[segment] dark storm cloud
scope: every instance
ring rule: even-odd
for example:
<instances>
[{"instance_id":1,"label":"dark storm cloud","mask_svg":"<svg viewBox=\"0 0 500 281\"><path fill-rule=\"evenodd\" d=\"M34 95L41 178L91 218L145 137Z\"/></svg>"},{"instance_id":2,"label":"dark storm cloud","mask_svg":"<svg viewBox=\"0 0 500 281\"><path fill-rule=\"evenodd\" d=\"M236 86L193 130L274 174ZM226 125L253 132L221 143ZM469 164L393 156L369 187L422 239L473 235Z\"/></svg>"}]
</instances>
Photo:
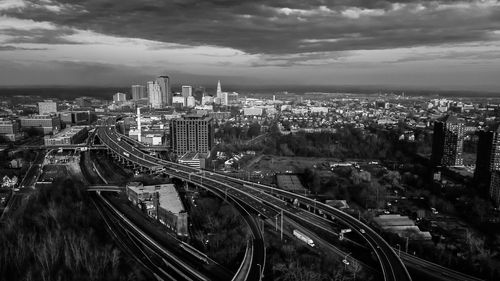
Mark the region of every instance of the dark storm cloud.
<instances>
[{"instance_id":1,"label":"dark storm cloud","mask_svg":"<svg viewBox=\"0 0 500 281\"><path fill-rule=\"evenodd\" d=\"M164 42L192 45L209 45L234 48L250 53L273 55L352 50L377 49L483 41L491 40L492 34L500 25L500 9L496 7L479 7L473 4L469 8L457 7L442 8L442 4L469 3L476 1L468 1L354 0L317 0L307 1L285 0L268 1L212 0L208 1L188 0L165 1L159 0L134 1L130 0L89 0L83 1L55 0L50 4L61 8L57 11L48 11L38 0L36 5L28 5L24 8L4 12L8 15L19 18L53 22L62 26L90 30L110 35L154 40ZM39 36L39 41L58 43L57 36ZM397 8L392 4L400 4Z\"/></svg>"}]
</instances>

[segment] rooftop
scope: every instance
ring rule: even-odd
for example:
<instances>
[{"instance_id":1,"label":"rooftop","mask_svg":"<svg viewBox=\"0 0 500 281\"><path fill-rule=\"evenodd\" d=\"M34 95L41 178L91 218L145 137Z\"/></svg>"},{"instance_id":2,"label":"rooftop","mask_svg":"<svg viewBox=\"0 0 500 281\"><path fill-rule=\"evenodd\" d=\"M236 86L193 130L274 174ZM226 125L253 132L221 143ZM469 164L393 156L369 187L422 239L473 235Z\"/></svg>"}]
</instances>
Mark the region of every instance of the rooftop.
<instances>
[{"instance_id":1,"label":"rooftop","mask_svg":"<svg viewBox=\"0 0 500 281\"><path fill-rule=\"evenodd\" d=\"M139 182L129 182L126 187L139 194L158 192L159 194L159 204L162 208L171 212L172 213L177 214L184 211L184 207L176 190L173 184L162 184L156 185L144 186Z\"/></svg>"}]
</instances>

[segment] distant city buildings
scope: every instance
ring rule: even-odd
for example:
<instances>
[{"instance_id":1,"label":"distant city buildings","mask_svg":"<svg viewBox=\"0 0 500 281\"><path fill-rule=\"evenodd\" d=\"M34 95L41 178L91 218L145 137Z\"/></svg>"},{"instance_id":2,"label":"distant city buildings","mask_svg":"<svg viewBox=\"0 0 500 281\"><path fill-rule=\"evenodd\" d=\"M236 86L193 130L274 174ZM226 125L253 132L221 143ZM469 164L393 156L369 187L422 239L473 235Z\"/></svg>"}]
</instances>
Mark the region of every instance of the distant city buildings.
<instances>
[{"instance_id":1,"label":"distant city buildings","mask_svg":"<svg viewBox=\"0 0 500 281\"><path fill-rule=\"evenodd\" d=\"M220 80L218 80L216 93L216 97L220 99L221 99L222 90L221 85L221 84Z\"/></svg>"},{"instance_id":2,"label":"distant city buildings","mask_svg":"<svg viewBox=\"0 0 500 281\"><path fill-rule=\"evenodd\" d=\"M142 85L133 85L132 84L131 89L132 100L137 101L137 100L146 99L148 98L146 87Z\"/></svg>"},{"instance_id":3,"label":"distant city buildings","mask_svg":"<svg viewBox=\"0 0 500 281\"><path fill-rule=\"evenodd\" d=\"M67 125L71 126L76 125L89 124L91 116L89 111L64 111L66 112L61 112L58 114L61 120L61 122Z\"/></svg>"},{"instance_id":4,"label":"distant city buildings","mask_svg":"<svg viewBox=\"0 0 500 281\"><path fill-rule=\"evenodd\" d=\"M173 96L170 87L170 78L167 76L160 76L154 81L149 81L147 84L147 89L149 97L149 102L152 108L158 109L163 108L167 106L172 106L173 102Z\"/></svg>"},{"instance_id":5,"label":"distant city buildings","mask_svg":"<svg viewBox=\"0 0 500 281\"><path fill-rule=\"evenodd\" d=\"M184 98L188 98L188 97L192 96L192 88L191 86L187 86L183 85L182 88L182 95Z\"/></svg>"},{"instance_id":6,"label":"distant city buildings","mask_svg":"<svg viewBox=\"0 0 500 281\"><path fill-rule=\"evenodd\" d=\"M42 102L40 102L38 103L38 107L39 115L46 115L55 114L58 112L58 108L57 103L50 100Z\"/></svg>"},{"instance_id":7,"label":"distant city buildings","mask_svg":"<svg viewBox=\"0 0 500 281\"><path fill-rule=\"evenodd\" d=\"M113 97L113 102L116 103L126 102L127 101L126 94L118 92L119 93L114 94Z\"/></svg>"},{"instance_id":8,"label":"distant city buildings","mask_svg":"<svg viewBox=\"0 0 500 281\"><path fill-rule=\"evenodd\" d=\"M173 96L171 90L170 80L169 76L160 76L156 78L156 83L159 85L161 93L161 101L162 107L169 106L173 105L172 104L172 98Z\"/></svg>"},{"instance_id":9,"label":"distant city buildings","mask_svg":"<svg viewBox=\"0 0 500 281\"><path fill-rule=\"evenodd\" d=\"M170 125L171 147L176 154L180 156L188 152L197 152L208 153L212 148L214 144L214 131L213 118L199 115L185 115L184 117L172 119Z\"/></svg>"}]
</instances>

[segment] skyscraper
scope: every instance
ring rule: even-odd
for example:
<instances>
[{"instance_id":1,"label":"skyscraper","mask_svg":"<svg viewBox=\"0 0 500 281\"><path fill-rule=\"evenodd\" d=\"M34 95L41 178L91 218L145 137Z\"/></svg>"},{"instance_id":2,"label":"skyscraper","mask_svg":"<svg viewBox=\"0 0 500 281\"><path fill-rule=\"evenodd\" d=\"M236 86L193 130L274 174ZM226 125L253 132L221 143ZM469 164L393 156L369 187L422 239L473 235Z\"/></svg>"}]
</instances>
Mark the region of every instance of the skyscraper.
<instances>
[{"instance_id":1,"label":"skyscraper","mask_svg":"<svg viewBox=\"0 0 500 281\"><path fill-rule=\"evenodd\" d=\"M217 89L216 96L217 98L221 98L222 92L221 88L221 84L220 80L218 80Z\"/></svg>"},{"instance_id":2,"label":"skyscraper","mask_svg":"<svg viewBox=\"0 0 500 281\"><path fill-rule=\"evenodd\" d=\"M487 194L490 184L492 167L493 159L493 155L492 151L493 147L494 133L490 131L477 131L478 138L476 158L476 165L474 173L474 180L478 189L483 195Z\"/></svg>"},{"instance_id":3,"label":"skyscraper","mask_svg":"<svg viewBox=\"0 0 500 281\"><path fill-rule=\"evenodd\" d=\"M174 151L179 157L187 152L196 152L207 153L212 149L214 142L214 133L213 118L197 115L187 115L182 118L172 119L170 124L171 142L171 146Z\"/></svg>"},{"instance_id":4,"label":"skyscraper","mask_svg":"<svg viewBox=\"0 0 500 281\"><path fill-rule=\"evenodd\" d=\"M463 148L464 130L465 128L464 123L455 116L448 115L443 121L436 121L434 125L434 130L432 156L432 161L434 165L451 166L463 166Z\"/></svg>"},{"instance_id":5,"label":"skyscraper","mask_svg":"<svg viewBox=\"0 0 500 281\"><path fill-rule=\"evenodd\" d=\"M161 105L162 107L167 106L171 106L172 104L172 98L173 96L170 87L170 80L169 76L161 76L157 77L156 82L159 86L161 91Z\"/></svg>"},{"instance_id":6,"label":"skyscraper","mask_svg":"<svg viewBox=\"0 0 500 281\"><path fill-rule=\"evenodd\" d=\"M500 206L500 125L493 135L492 139L490 164L491 177L489 191L490 196L494 202L497 207Z\"/></svg>"},{"instance_id":7,"label":"skyscraper","mask_svg":"<svg viewBox=\"0 0 500 281\"><path fill-rule=\"evenodd\" d=\"M146 87L142 85L132 85L131 88L132 99L134 100L138 100L147 98Z\"/></svg>"},{"instance_id":8,"label":"skyscraper","mask_svg":"<svg viewBox=\"0 0 500 281\"><path fill-rule=\"evenodd\" d=\"M445 120L444 148L443 153L443 157L442 162L443 166L463 166L463 145L464 133L465 127L463 122L459 120L456 116L449 115Z\"/></svg>"},{"instance_id":9,"label":"skyscraper","mask_svg":"<svg viewBox=\"0 0 500 281\"><path fill-rule=\"evenodd\" d=\"M149 102L152 108L162 108L162 94L160 86L156 81L150 81L147 83L147 87L149 96Z\"/></svg>"},{"instance_id":10,"label":"skyscraper","mask_svg":"<svg viewBox=\"0 0 500 281\"><path fill-rule=\"evenodd\" d=\"M183 85L182 88L182 96L185 98L192 96L192 87L190 86Z\"/></svg>"}]
</instances>

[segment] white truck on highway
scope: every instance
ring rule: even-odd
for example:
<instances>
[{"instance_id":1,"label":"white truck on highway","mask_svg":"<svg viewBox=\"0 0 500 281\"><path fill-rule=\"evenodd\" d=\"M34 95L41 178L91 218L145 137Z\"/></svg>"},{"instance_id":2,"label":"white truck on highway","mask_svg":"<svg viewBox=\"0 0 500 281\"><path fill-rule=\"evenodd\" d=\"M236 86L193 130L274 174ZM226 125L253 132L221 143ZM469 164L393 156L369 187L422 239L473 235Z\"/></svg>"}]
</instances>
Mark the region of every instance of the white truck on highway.
<instances>
[{"instance_id":1,"label":"white truck on highway","mask_svg":"<svg viewBox=\"0 0 500 281\"><path fill-rule=\"evenodd\" d=\"M123 153L126 157L130 157L130 154L127 152L123 152Z\"/></svg>"},{"instance_id":2,"label":"white truck on highway","mask_svg":"<svg viewBox=\"0 0 500 281\"><path fill-rule=\"evenodd\" d=\"M314 241L306 235L299 231L300 230L294 229L293 231L293 235L304 242L308 244L309 246L314 247L315 247Z\"/></svg>"}]
</instances>

